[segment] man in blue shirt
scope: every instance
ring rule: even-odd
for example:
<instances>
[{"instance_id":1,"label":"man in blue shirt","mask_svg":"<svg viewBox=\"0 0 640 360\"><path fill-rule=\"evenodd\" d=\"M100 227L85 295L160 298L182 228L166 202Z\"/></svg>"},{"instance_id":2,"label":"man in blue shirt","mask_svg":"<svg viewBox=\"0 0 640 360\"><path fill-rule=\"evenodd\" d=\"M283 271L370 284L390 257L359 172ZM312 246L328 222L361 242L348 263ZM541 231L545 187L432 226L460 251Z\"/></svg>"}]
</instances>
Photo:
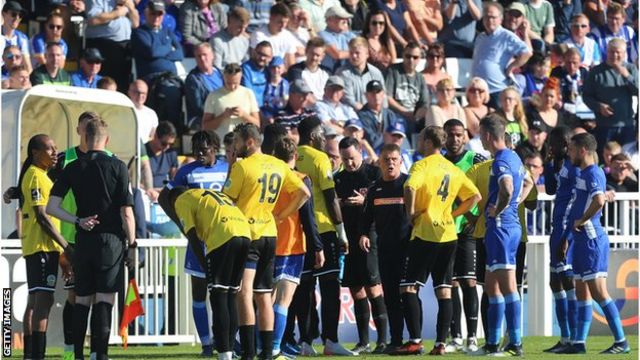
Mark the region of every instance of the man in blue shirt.
<instances>
[{"instance_id":1,"label":"man in blue shirt","mask_svg":"<svg viewBox=\"0 0 640 360\"><path fill-rule=\"evenodd\" d=\"M562 353L574 354L579 353L586 353L585 341L588 334L592 318L592 299L598 302L607 320L609 326L614 336L614 344L601 353L606 354L630 353L630 347L625 338L618 309L615 303L608 294L606 282L608 263L609 239L601 224L602 209L605 203L606 178L604 172L598 165L596 159L597 142L593 135L586 133L573 135L568 147L568 153L574 166L579 168L580 172L577 177L571 200L572 204L563 241L558 251L567 252L567 236L573 236L572 259L578 299L578 312L577 331L571 347L567 347Z\"/></svg>"},{"instance_id":2,"label":"man in blue shirt","mask_svg":"<svg viewBox=\"0 0 640 360\"><path fill-rule=\"evenodd\" d=\"M81 69L71 74L71 85L74 86L88 88L97 88L97 82L103 77L98 74L101 69L102 63L104 60L99 50L95 48L87 48L84 52L79 62L80 68Z\"/></svg>"},{"instance_id":3,"label":"man in blue shirt","mask_svg":"<svg viewBox=\"0 0 640 360\"><path fill-rule=\"evenodd\" d=\"M194 47L194 55L197 66L189 72L185 81L185 96L188 122L195 118L198 124L201 120L204 110L204 105L207 95L223 86L223 77L221 71L214 66L213 62L216 55L209 43L205 42Z\"/></svg>"},{"instance_id":4,"label":"man in blue shirt","mask_svg":"<svg viewBox=\"0 0 640 360\"><path fill-rule=\"evenodd\" d=\"M489 195L486 208L486 234L485 238L486 258L486 289L489 301L488 316L488 330L486 345L478 350L479 354L497 354L502 330L502 323L505 317L510 341L503 351L506 356L523 356L520 324L521 310L521 303L516 284L516 254L523 230L519 221L518 208L520 200L526 198L533 185L533 181L526 171L518 155L506 146L505 139L505 125L501 117L492 114L480 120L480 134L483 147L491 152L495 160L492 165L489 182Z\"/></svg>"},{"instance_id":5,"label":"man in blue shirt","mask_svg":"<svg viewBox=\"0 0 640 360\"><path fill-rule=\"evenodd\" d=\"M254 92L258 106L264 106L264 94L267 86L268 78L268 71L267 67L270 62L273 55L273 50L271 44L267 41L262 41L256 45L255 49L251 51L251 55L250 59L242 64L242 74L241 85L250 89Z\"/></svg>"}]
</instances>

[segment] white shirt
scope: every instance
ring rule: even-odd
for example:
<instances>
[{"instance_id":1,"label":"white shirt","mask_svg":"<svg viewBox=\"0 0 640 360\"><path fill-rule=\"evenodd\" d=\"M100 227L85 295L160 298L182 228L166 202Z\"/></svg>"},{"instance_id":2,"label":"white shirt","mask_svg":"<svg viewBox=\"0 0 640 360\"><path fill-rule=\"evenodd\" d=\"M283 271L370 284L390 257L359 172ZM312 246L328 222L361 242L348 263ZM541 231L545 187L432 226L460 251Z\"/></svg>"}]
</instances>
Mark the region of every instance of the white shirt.
<instances>
[{"instance_id":1,"label":"white shirt","mask_svg":"<svg viewBox=\"0 0 640 360\"><path fill-rule=\"evenodd\" d=\"M143 105L142 109L135 109L138 121L138 132L140 140L144 143L146 143L152 139L153 137L152 131L157 127L159 122L157 115L154 110L148 107Z\"/></svg>"},{"instance_id":2,"label":"white shirt","mask_svg":"<svg viewBox=\"0 0 640 360\"><path fill-rule=\"evenodd\" d=\"M319 100L323 98L325 85L329 78L329 74L324 70L319 67L314 73L307 68L302 71L301 77L310 88L314 94L315 98Z\"/></svg>"},{"instance_id":3,"label":"white shirt","mask_svg":"<svg viewBox=\"0 0 640 360\"><path fill-rule=\"evenodd\" d=\"M295 54L297 44L299 44L299 40L288 30L284 29L279 33L274 35L269 32L268 25L265 24L251 34L250 43L250 47L254 50L257 44L263 41L268 41L272 46L273 52L273 56L280 56L284 58L286 54Z\"/></svg>"}]
</instances>

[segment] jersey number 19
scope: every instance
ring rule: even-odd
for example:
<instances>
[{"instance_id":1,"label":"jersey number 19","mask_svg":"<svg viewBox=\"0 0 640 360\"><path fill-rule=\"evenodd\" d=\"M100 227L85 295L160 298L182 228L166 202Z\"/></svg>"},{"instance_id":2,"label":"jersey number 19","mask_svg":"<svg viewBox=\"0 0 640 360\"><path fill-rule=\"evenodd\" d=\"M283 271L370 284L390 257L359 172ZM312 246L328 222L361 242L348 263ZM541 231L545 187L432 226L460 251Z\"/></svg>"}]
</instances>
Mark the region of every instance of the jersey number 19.
<instances>
[{"instance_id":1,"label":"jersey number 19","mask_svg":"<svg viewBox=\"0 0 640 360\"><path fill-rule=\"evenodd\" d=\"M282 179L280 175L276 173L272 173L267 179L267 173L263 173L263 175L258 180L261 186L261 194L259 200L260 203L263 203L266 199L268 203L273 203L275 202L282 184Z\"/></svg>"}]
</instances>

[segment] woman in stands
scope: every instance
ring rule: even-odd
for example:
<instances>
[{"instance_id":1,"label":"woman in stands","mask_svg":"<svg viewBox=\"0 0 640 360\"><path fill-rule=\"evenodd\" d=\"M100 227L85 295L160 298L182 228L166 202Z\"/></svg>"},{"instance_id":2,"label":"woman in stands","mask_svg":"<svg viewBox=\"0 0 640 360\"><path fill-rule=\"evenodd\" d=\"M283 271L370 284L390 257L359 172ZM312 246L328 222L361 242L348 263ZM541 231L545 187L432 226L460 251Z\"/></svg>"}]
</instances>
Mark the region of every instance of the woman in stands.
<instances>
[{"instance_id":1,"label":"woman in stands","mask_svg":"<svg viewBox=\"0 0 640 360\"><path fill-rule=\"evenodd\" d=\"M501 92L499 100L500 107L496 112L506 120L506 133L509 135L513 148L517 147L526 137L528 130L528 126L522 101L518 90L513 87L509 87Z\"/></svg>"},{"instance_id":2,"label":"woman in stands","mask_svg":"<svg viewBox=\"0 0 640 360\"><path fill-rule=\"evenodd\" d=\"M179 24L181 29L186 56L191 56L193 53L193 47L201 43L209 41L213 35L227 26L227 17L225 8L218 0L187 0L180 8Z\"/></svg>"},{"instance_id":3,"label":"woman in stands","mask_svg":"<svg viewBox=\"0 0 640 360\"><path fill-rule=\"evenodd\" d=\"M466 121L466 117L465 112L455 99L455 88L451 79L447 78L439 81L436 86L436 104L429 107L425 117L425 127L432 126L438 126L442 127L447 120L454 119L459 119L467 128Z\"/></svg>"},{"instance_id":4,"label":"woman in stands","mask_svg":"<svg viewBox=\"0 0 640 360\"><path fill-rule=\"evenodd\" d=\"M64 28L64 19L59 10L57 10L48 15L44 25L44 31L34 36L31 42L32 44L33 55L35 67L46 63L45 54L46 46L50 43L57 43L61 44L64 56L67 57L68 47L62 36Z\"/></svg>"},{"instance_id":5,"label":"woman in stands","mask_svg":"<svg viewBox=\"0 0 640 360\"><path fill-rule=\"evenodd\" d=\"M529 122L533 123L538 121L545 125L550 130L558 126L563 126L573 128L573 125L577 122L575 116L563 110L555 110L560 100L559 79L552 77L548 81L538 96L536 96L536 100L530 102L531 105L528 109L526 116Z\"/></svg>"},{"instance_id":6,"label":"woman in stands","mask_svg":"<svg viewBox=\"0 0 640 360\"><path fill-rule=\"evenodd\" d=\"M382 71L385 72L387 68L393 64L397 57L396 49L392 39L384 13L380 10L374 10L368 14L365 21L366 25L363 30L362 36L367 39L369 46L369 63L377 67Z\"/></svg>"},{"instance_id":7,"label":"woman in stands","mask_svg":"<svg viewBox=\"0 0 640 360\"><path fill-rule=\"evenodd\" d=\"M487 105L490 99L488 85L484 79L478 77L474 77L470 81L465 93L467 104L464 108L467 122L467 129L470 133L470 137L476 137L479 133L479 121L490 113L496 110Z\"/></svg>"},{"instance_id":8,"label":"woman in stands","mask_svg":"<svg viewBox=\"0 0 640 360\"><path fill-rule=\"evenodd\" d=\"M444 45L437 43L430 46L426 55L426 64L422 74L429 90L432 104L435 104L436 85L442 80L446 78L450 78L445 69L445 58Z\"/></svg>"}]
</instances>

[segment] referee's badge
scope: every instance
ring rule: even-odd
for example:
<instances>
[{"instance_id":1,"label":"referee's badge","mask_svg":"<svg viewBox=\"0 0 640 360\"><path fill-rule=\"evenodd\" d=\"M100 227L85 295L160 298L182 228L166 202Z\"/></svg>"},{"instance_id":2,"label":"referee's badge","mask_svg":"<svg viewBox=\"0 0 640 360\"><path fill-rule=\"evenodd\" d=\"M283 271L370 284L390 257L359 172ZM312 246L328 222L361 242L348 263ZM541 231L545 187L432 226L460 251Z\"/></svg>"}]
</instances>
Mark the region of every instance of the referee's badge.
<instances>
[{"instance_id":1,"label":"referee's badge","mask_svg":"<svg viewBox=\"0 0 640 360\"><path fill-rule=\"evenodd\" d=\"M38 201L42 200L42 196L41 192L39 188L36 188L31 190L31 195L32 201Z\"/></svg>"},{"instance_id":2,"label":"referee's badge","mask_svg":"<svg viewBox=\"0 0 640 360\"><path fill-rule=\"evenodd\" d=\"M48 274L46 281L47 281L47 285L51 287L55 286L56 280L56 276L51 274L49 276Z\"/></svg>"}]
</instances>

